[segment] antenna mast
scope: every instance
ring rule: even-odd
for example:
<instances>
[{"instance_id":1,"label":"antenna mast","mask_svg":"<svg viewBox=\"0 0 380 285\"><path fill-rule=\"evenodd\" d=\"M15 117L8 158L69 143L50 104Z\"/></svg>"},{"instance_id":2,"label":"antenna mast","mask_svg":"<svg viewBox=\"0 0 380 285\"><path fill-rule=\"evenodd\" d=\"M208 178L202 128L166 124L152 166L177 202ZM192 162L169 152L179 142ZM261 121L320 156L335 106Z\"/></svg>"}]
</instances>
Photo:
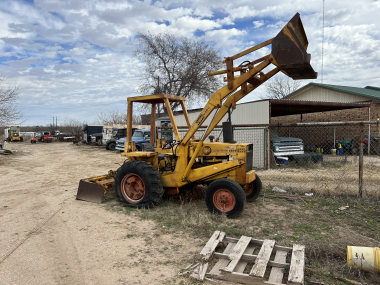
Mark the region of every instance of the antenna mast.
<instances>
[{"instance_id":1,"label":"antenna mast","mask_svg":"<svg viewBox=\"0 0 380 285\"><path fill-rule=\"evenodd\" d=\"M324 48L324 6L325 0L323 0L323 22L322 37L322 71L321 82L323 85L323 64Z\"/></svg>"}]
</instances>

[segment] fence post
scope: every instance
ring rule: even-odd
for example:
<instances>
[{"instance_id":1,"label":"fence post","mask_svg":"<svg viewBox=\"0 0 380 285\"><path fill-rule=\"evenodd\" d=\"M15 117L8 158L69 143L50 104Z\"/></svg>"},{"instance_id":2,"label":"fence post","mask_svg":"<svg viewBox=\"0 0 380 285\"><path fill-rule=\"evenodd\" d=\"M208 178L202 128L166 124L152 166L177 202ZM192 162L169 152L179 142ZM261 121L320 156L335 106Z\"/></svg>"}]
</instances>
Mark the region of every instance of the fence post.
<instances>
[{"instance_id":1,"label":"fence post","mask_svg":"<svg viewBox=\"0 0 380 285\"><path fill-rule=\"evenodd\" d=\"M363 148L364 130L364 124L360 124L360 138L359 157L359 197L362 198L363 180Z\"/></svg>"}]
</instances>

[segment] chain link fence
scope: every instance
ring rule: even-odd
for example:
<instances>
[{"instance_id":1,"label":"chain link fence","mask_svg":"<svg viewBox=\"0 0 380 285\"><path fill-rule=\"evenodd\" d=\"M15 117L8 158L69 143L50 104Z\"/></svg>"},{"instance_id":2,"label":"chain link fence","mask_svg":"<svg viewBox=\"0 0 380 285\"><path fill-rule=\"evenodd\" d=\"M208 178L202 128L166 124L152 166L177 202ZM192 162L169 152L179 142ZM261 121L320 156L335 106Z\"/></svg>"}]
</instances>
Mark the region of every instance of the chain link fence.
<instances>
[{"instance_id":1,"label":"chain link fence","mask_svg":"<svg viewBox=\"0 0 380 285\"><path fill-rule=\"evenodd\" d=\"M371 128L367 125L357 123L353 124L346 123L336 124L311 123L297 126L279 126L270 128L272 149L270 154L270 169L260 172L264 186L269 188L278 187L287 191L295 191L305 193L313 193L333 195L363 195L380 197L380 138L377 128ZM289 144L302 140L304 155L289 155L282 160L281 151L276 152L273 146L277 142Z\"/></svg>"},{"instance_id":2,"label":"chain link fence","mask_svg":"<svg viewBox=\"0 0 380 285\"><path fill-rule=\"evenodd\" d=\"M357 122L352 124L348 123L314 123L283 126L258 126L246 125L233 126L233 139L238 143L253 143L253 165L261 179L265 188L277 187L287 191L333 195L356 195L362 191L363 195L380 197L380 142L379 127L361 124ZM167 140L174 137L172 129L165 129L157 128L158 137L165 135ZM223 142L223 133L221 128L217 128L212 131L211 135ZM195 134L195 139L201 139L206 129L201 127ZM188 128L180 128L179 132L182 138L186 133ZM362 157L360 154L362 145Z\"/></svg>"}]
</instances>

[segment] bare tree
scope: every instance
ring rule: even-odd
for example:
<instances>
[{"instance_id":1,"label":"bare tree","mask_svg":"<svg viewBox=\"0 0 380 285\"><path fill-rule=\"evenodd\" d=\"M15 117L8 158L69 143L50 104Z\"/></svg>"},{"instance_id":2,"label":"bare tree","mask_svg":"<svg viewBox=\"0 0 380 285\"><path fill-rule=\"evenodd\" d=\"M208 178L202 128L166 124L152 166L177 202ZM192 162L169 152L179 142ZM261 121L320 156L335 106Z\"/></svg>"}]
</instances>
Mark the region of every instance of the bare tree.
<instances>
[{"instance_id":1,"label":"bare tree","mask_svg":"<svg viewBox=\"0 0 380 285\"><path fill-rule=\"evenodd\" d=\"M281 99L293 92L297 90L300 86L301 82L300 81L296 81L284 75L279 75L269 80L267 84L265 84L265 95L261 97L263 98L276 99Z\"/></svg>"},{"instance_id":2,"label":"bare tree","mask_svg":"<svg viewBox=\"0 0 380 285\"><path fill-rule=\"evenodd\" d=\"M102 113L98 114L97 121L98 121L102 124L126 124L127 122L127 114L126 112L114 111L110 111L109 113L105 113L101 112Z\"/></svg>"},{"instance_id":3,"label":"bare tree","mask_svg":"<svg viewBox=\"0 0 380 285\"><path fill-rule=\"evenodd\" d=\"M17 101L20 89L20 85L8 85L6 78L2 76L0 79L0 125L21 124L22 118L23 120L21 111L17 107Z\"/></svg>"},{"instance_id":4,"label":"bare tree","mask_svg":"<svg viewBox=\"0 0 380 285\"><path fill-rule=\"evenodd\" d=\"M63 129L65 133L76 134L80 134L81 131L83 126L85 125L85 122L81 122L78 120L67 117L68 118L65 118L63 123L62 125L62 129Z\"/></svg>"},{"instance_id":5,"label":"bare tree","mask_svg":"<svg viewBox=\"0 0 380 285\"><path fill-rule=\"evenodd\" d=\"M187 105L190 106L197 102L208 99L221 85L221 81L216 77L210 77L206 74L211 71L217 70L222 67L222 58L212 43L200 40L196 40L184 37L177 37L167 33L155 35L149 34L139 34L138 46L134 54L145 66L141 76L142 83L139 87L139 91L144 95L157 94L167 94L185 97L187 98ZM166 112L163 104L159 104L158 109L158 113ZM171 107L174 109L179 105L179 102L174 102Z\"/></svg>"},{"instance_id":6,"label":"bare tree","mask_svg":"<svg viewBox=\"0 0 380 285\"><path fill-rule=\"evenodd\" d=\"M101 123L102 124L127 124L127 112L113 111L108 112L110 113L102 113L98 114L98 116L97 121ZM132 124L141 124L141 116L138 114L133 114L132 119Z\"/></svg>"}]
</instances>

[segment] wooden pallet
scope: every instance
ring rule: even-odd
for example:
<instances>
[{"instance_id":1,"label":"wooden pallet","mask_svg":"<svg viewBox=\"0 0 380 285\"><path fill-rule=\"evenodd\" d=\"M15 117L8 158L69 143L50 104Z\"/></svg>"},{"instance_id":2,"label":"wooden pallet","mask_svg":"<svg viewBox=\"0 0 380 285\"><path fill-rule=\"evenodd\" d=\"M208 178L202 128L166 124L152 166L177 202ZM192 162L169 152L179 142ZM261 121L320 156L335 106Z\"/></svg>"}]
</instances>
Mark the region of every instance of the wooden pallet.
<instances>
[{"instance_id":1,"label":"wooden pallet","mask_svg":"<svg viewBox=\"0 0 380 285\"><path fill-rule=\"evenodd\" d=\"M287 284L291 284L304 285L304 252L305 246L294 244L292 248L275 245L275 240L259 240L244 236L238 239L226 237L224 232L216 231L215 232L200 253L202 257L203 264L198 267L191 277L202 280L205 278L209 280L219 280L257 285L264 284L281 285L283 281L284 269L289 269ZM212 256L218 259L218 260L212 269L207 273L208 262ZM221 243L226 246L223 253L219 253L215 252L216 247ZM286 255L291 252L291 263L286 263ZM268 280L264 279L266 271L270 272ZM275 254L274 260L270 260L273 251ZM258 254L254 256L255 249L259 250ZM245 271L250 273L242 273ZM247 265L249 263L254 265Z\"/></svg>"}]
</instances>

